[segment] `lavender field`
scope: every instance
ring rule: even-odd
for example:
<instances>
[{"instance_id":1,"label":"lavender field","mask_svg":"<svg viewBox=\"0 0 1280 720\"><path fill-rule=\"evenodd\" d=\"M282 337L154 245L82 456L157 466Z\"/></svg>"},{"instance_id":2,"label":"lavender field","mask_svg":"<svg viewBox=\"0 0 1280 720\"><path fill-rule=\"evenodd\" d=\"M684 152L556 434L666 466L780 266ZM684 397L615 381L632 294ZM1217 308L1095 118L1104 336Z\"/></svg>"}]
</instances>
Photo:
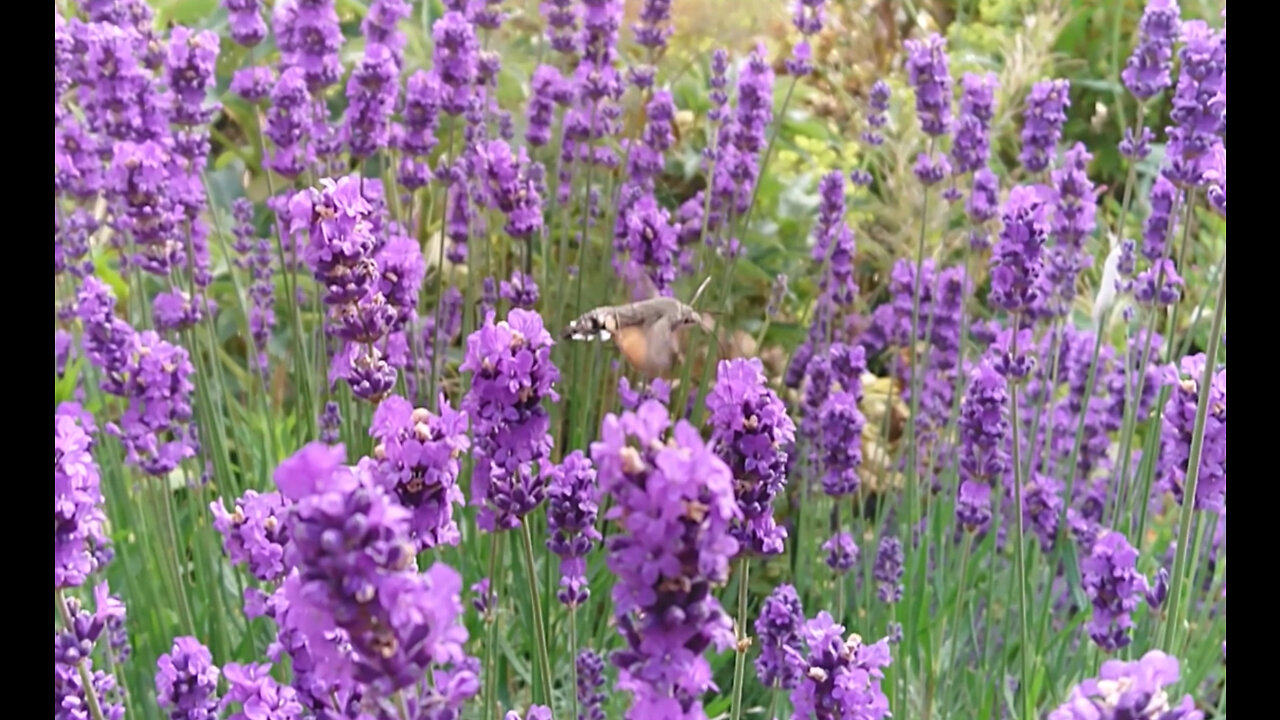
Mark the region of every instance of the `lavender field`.
<instances>
[{"instance_id":1,"label":"lavender field","mask_svg":"<svg viewBox=\"0 0 1280 720\"><path fill-rule=\"evenodd\" d=\"M67 720L1226 720L1226 3L1209 0L916 0L55 0L55 712Z\"/></svg>"}]
</instances>

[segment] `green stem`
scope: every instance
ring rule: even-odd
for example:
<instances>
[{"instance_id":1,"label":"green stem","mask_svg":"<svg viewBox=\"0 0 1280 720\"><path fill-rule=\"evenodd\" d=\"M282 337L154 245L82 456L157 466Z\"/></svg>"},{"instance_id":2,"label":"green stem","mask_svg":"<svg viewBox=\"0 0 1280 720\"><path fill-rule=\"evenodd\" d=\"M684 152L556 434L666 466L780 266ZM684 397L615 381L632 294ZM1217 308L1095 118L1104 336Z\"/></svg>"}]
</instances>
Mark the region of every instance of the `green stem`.
<instances>
[{"instance_id":1,"label":"green stem","mask_svg":"<svg viewBox=\"0 0 1280 720\"><path fill-rule=\"evenodd\" d=\"M1018 574L1019 594L1018 598L1022 647L1020 652L1021 668L1020 690L1023 697L1023 717L1027 720L1034 719L1032 689L1030 629L1027 614L1027 574L1026 570L1022 475L1020 459L1020 448L1017 391L1015 386L1009 394L1012 441L1012 461L1014 477L1016 531L1016 557ZM1011 355L1017 356L1017 337L1020 319L1015 317L1011 342Z\"/></svg>"},{"instance_id":2,"label":"green stem","mask_svg":"<svg viewBox=\"0 0 1280 720\"><path fill-rule=\"evenodd\" d=\"M496 682L494 661L495 657L497 596L496 587L499 557L501 548L500 540L502 537L501 533L491 533L489 558L489 579L490 585L487 609L485 618L487 634L484 650L483 666L484 670L483 692L484 706L481 717L486 718L492 717L491 713L496 713L495 702L495 694Z\"/></svg>"},{"instance_id":3,"label":"green stem","mask_svg":"<svg viewBox=\"0 0 1280 720\"><path fill-rule=\"evenodd\" d=\"M536 568L533 553L532 537L527 517L522 523L521 535L525 560L528 568L527 576L531 601L534 624L535 641L540 671L544 680L543 691L546 704L554 713L552 688L553 676L550 667L542 609L538 588Z\"/></svg>"},{"instance_id":4,"label":"green stem","mask_svg":"<svg viewBox=\"0 0 1280 720\"><path fill-rule=\"evenodd\" d=\"M1169 616L1162 645L1166 652L1172 652L1174 638L1181 620L1181 596L1189 550L1188 543L1200 469L1211 386L1214 374L1226 302L1226 266L1224 253L1221 265L1217 303L1215 308L1203 372L1198 390L1198 401L1182 497L1182 505L1179 523L1179 534L1174 568L1171 577Z\"/></svg>"},{"instance_id":5,"label":"green stem","mask_svg":"<svg viewBox=\"0 0 1280 720\"><path fill-rule=\"evenodd\" d=\"M568 637L570 656L570 665L573 684L570 694L571 710L572 714L570 720L577 720L579 716L579 710L577 693L578 681L577 661L578 653L577 626L577 605L572 605L569 610L568 617Z\"/></svg>"},{"instance_id":6,"label":"green stem","mask_svg":"<svg viewBox=\"0 0 1280 720\"><path fill-rule=\"evenodd\" d=\"M433 335L433 352L431 360L431 373L428 379L429 395L427 399L430 407L439 412L436 388L440 372L441 338L443 334L440 330L444 325L441 317L444 291L444 268L445 248L449 209L448 198L452 185L445 187L443 202L443 213L440 230L437 262L436 291L437 295L435 315L436 331ZM453 162L456 123L451 123L446 155L449 162Z\"/></svg>"},{"instance_id":7,"label":"green stem","mask_svg":"<svg viewBox=\"0 0 1280 720\"><path fill-rule=\"evenodd\" d=\"M749 642L746 630L748 598L748 587L750 566L748 558L744 557L739 560L740 575L738 592L737 637L734 672L734 683L732 693L732 707L731 716L732 720L740 720L742 713L742 699L745 676L746 658L749 647Z\"/></svg>"}]
</instances>

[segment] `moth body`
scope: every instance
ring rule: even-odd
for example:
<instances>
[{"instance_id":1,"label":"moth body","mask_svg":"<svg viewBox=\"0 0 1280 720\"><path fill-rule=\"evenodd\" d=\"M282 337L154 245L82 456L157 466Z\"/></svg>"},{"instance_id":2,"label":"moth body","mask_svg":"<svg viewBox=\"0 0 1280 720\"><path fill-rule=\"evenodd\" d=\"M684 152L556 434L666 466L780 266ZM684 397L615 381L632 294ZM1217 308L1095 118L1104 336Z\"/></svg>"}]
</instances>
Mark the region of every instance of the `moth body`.
<instances>
[{"instance_id":1,"label":"moth body","mask_svg":"<svg viewBox=\"0 0 1280 720\"><path fill-rule=\"evenodd\" d=\"M564 339L584 341L608 341L612 339L628 363L647 377L657 377L671 368L680 352L678 332L692 325L705 325L703 318L690 306L670 297L656 297L625 305L598 307L570 322L563 333Z\"/></svg>"}]
</instances>

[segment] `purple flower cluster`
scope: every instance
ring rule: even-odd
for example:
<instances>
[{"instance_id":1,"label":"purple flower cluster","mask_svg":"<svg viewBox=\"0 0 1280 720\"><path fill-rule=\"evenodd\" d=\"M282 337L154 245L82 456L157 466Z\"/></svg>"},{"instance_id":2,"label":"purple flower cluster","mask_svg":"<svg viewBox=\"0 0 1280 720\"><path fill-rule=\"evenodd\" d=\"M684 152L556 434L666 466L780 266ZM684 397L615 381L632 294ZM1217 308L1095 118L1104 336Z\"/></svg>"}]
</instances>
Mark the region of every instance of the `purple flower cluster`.
<instances>
[{"instance_id":1,"label":"purple flower cluster","mask_svg":"<svg viewBox=\"0 0 1280 720\"><path fill-rule=\"evenodd\" d=\"M603 706L606 696L601 690L604 684L604 672L605 662L598 654L589 649L582 650L575 660L577 675L577 684L576 693L579 706L579 720L606 720Z\"/></svg>"},{"instance_id":2,"label":"purple flower cluster","mask_svg":"<svg viewBox=\"0 0 1280 720\"><path fill-rule=\"evenodd\" d=\"M870 110L867 119L867 123L870 129L863 132L862 137L865 142L872 146L880 146L884 141L882 130L887 123L887 116L891 94L890 88L884 80L877 80L872 86L869 92L868 103Z\"/></svg>"},{"instance_id":3,"label":"purple flower cluster","mask_svg":"<svg viewBox=\"0 0 1280 720\"><path fill-rule=\"evenodd\" d=\"M840 171L833 171L823 177L819 184L820 203L818 220L814 232L814 245L811 255L814 261L825 265L819 284L823 296L822 301L841 307L850 305L856 296L858 290L853 270L853 262L856 252L854 233L845 222L845 177Z\"/></svg>"},{"instance_id":4,"label":"purple flower cluster","mask_svg":"<svg viewBox=\"0 0 1280 720\"><path fill-rule=\"evenodd\" d=\"M125 709L115 675L94 669L92 654L95 645L105 630L109 634L109 643L106 652L108 663L122 662L128 655L127 644L121 648L121 641L127 642L123 628L125 608L118 598L109 595L108 584L104 581L94 588L95 608L91 614L75 597L66 598L63 617L70 618L70 625L54 633L54 662L55 718L89 718L89 693L93 694L105 720L122 720ZM81 666L88 675L91 687L87 688L82 683Z\"/></svg>"},{"instance_id":5,"label":"purple flower cluster","mask_svg":"<svg viewBox=\"0 0 1280 720\"><path fill-rule=\"evenodd\" d=\"M786 66L789 74L796 77L807 75L813 71L812 52L809 37L821 32L824 22L824 10L825 0L795 0L792 23L804 38L794 46L791 57L787 59Z\"/></svg>"},{"instance_id":6,"label":"purple flower cluster","mask_svg":"<svg viewBox=\"0 0 1280 720\"><path fill-rule=\"evenodd\" d=\"M1014 314L1029 313L1039 307L1047 293L1043 276L1043 248L1049 231L1047 193L1045 186L1020 185L1012 189L1002 211L1003 228L992 251L989 302L994 306Z\"/></svg>"},{"instance_id":7,"label":"purple flower cluster","mask_svg":"<svg viewBox=\"0 0 1280 720\"><path fill-rule=\"evenodd\" d=\"M985 361L971 372L960 409L959 428L961 441L960 456L960 473L962 478L956 509L958 523L971 532L985 529L991 518L991 488L1003 478L1006 465L1004 454L1009 425L1005 417L1007 402L1006 379Z\"/></svg>"},{"instance_id":8,"label":"purple flower cluster","mask_svg":"<svg viewBox=\"0 0 1280 720\"><path fill-rule=\"evenodd\" d=\"M246 198L238 198L233 205L235 248L241 257L236 263L250 271L250 283L248 291L250 305L248 318L259 370L265 375L269 365L269 355L268 344L276 321L274 309L275 293L273 278L274 266L272 241L268 238L258 238L253 223L253 204Z\"/></svg>"},{"instance_id":9,"label":"purple flower cluster","mask_svg":"<svg viewBox=\"0 0 1280 720\"><path fill-rule=\"evenodd\" d=\"M1161 444L1156 473L1161 486L1172 492L1180 504L1184 499L1184 486L1190 463L1190 447L1193 434L1200 386L1205 368L1206 356L1202 353L1182 358L1176 368L1171 365L1165 369L1163 380L1172 389L1161 416ZM1196 509L1226 515L1226 401L1226 367L1215 367L1209 391L1194 504Z\"/></svg>"},{"instance_id":10,"label":"purple flower cluster","mask_svg":"<svg viewBox=\"0 0 1280 720\"><path fill-rule=\"evenodd\" d=\"M213 663L210 651L193 636L176 637L169 653L162 654L158 660L155 681L157 704L167 711L173 720L216 720L218 704L216 693L220 671Z\"/></svg>"},{"instance_id":11,"label":"purple flower cluster","mask_svg":"<svg viewBox=\"0 0 1280 720\"><path fill-rule=\"evenodd\" d=\"M75 403L63 402L55 411L55 503L54 584L56 589L80 586L99 566L98 548L106 547L105 516L99 468L91 453L94 443L92 418Z\"/></svg>"},{"instance_id":12,"label":"purple flower cluster","mask_svg":"<svg viewBox=\"0 0 1280 720\"><path fill-rule=\"evenodd\" d=\"M1130 615L1144 599L1148 586L1146 578L1135 570L1139 553L1120 532L1104 531L1093 544L1087 556L1080 558L1082 585L1094 608L1088 626L1091 639L1103 650L1110 652L1128 646L1132 639L1128 631L1134 626Z\"/></svg>"},{"instance_id":13,"label":"purple flower cluster","mask_svg":"<svg viewBox=\"0 0 1280 720\"><path fill-rule=\"evenodd\" d=\"M895 603L901 600L904 590L901 580L904 572L904 555L902 542L898 538L891 535L883 535L879 542L873 570L873 576L877 583L877 595L881 601L888 603Z\"/></svg>"},{"instance_id":14,"label":"purple flower cluster","mask_svg":"<svg viewBox=\"0 0 1280 720\"><path fill-rule=\"evenodd\" d=\"M391 50L380 44L368 44L361 60L352 71L346 87L346 95L348 103L342 132L352 157L358 159L368 158L378 151L387 147L390 140L391 130L390 117L397 103L399 87L398 79L399 65Z\"/></svg>"},{"instance_id":15,"label":"purple flower cluster","mask_svg":"<svg viewBox=\"0 0 1280 720\"><path fill-rule=\"evenodd\" d=\"M222 674L228 685L227 693L223 696L220 708L223 713L238 705L239 711L228 714L225 720L297 720L303 716L304 709L294 688L280 685L270 674L271 664L251 663L247 665L228 663L222 669Z\"/></svg>"},{"instance_id":16,"label":"purple flower cluster","mask_svg":"<svg viewBox=\"0 0 1280 720\"><path fill-rule=\"evenodd\" d=\"M263 131L276 147L264 163L266 167L290 179L296 178L312 166L315 158L313 149L306 140L312 131L314 108L307 85L305 72L300 66L286 66L270 93L270 105L267 111ZM282 3L279 7L288 7Z\"/></svg>"},{"instance_id":17,"label":"purple flower cluster","mask_svg":"<svg viewBox=\"0 0 1280 720\"><path fill-rule=\"evenodd\" d=\"M196 441L192 419L193 367L185 349L168 343L152 331L137 332L114 314L115 298L110 288L93 277L86 277L77 298L77 314L84 328L83 348L87 357L103 374L102 389L108 393L127 399L129 404L118 420L107 424L107 431L121 440L126 450L126 462L153 476L167 476L184 460L196 455Z\"/></svg>"},{"instance_id":18,"label":"purple flower cluster","mask_svg":"<svg viewBox=\"0 0 1280 720\"><path fill-rule=\"evenodd\" d=\"M1056 79L1039 82L1033 85L1024 114L1024 124L1021 135L1022 143L1020 162L1030 173L1045 171L1051 163L1067 119L1066 110L1070 107L1069 80Z\"/></svg>"},{"instance_id":19,"label":"purple flower cluster","mask_svg":"<svg viewBox=\"0 0 1280 720\"><path fill-rule=\"evenodd\" d=\"M703 441L693 426L681 420L667 439L671 423L666 407L651 399L634 412L606 416L601 429L601 441L592 443L591 455L597 467L602 490L613 496L615 504L606 517L619 523L620 532L608 538L608 569L618 577L613 593L614 610L626 647L614 654L613 661L621 670L617 687L635 698L627 715L631 720L654 717L705 718L699 697L713 686L705 651L711 645L722 651L734 643L733 625L710 590L727 579L730 561L739 550L731 528L743 518L734 497L732 471Z\"/></svg>"},{"instance_id":20,"label":"purple flower cluster","mask_svg":"<svg viewBox=\"0 0 1280 720\"><path fill-rule=\"evenodd\" d=\"M922 39L911 39L903 42L908 54L906 62L909 83L916 92L916 110L922 129L926 134L934 137L947 134L951 128L952 100L952 79L950 74L945 39L935 32Z\"/></svg>"},{"instance_id":21,"label":"purple flower cluster","mask_svg":"<svg viewBox=\"0 0 1280 720\"><path fill-rule=\"evenodd\" d=\"M449 688L453 710L479 689L462 648L468 634L462 622L461 576L439 562L421 574L416 569L411 512L396 501L377 481L375 463L367 459L354 468L339 464L345 449L313 442L279 465L274 476L281 494L295 502L286 561L298 570L287 578L282 589L289 608L289 623L302 637L318 671L331 678L359 683L374 697L390 698L391 694L419 684L431 668L436 687L430 692L443 693L442 674L453 673ZM350 647L342 651L331 640L340 630ZM416 702L429 703L428 690L420 690Z\"/></svg>"},{"instance_id":22,"label":"purple flower cluster","mask_svg":"<svg viewBox=\"0 0 1280 720\"><path fill-rule=\"evenodd\" d=\"M1146 101L1162 92L1171 85L1171 71L1173 46L1181 30L1180 9L1176 0L1148 0L1138 27L1138 40L1120 75L1124 85L1140 101Z\"/></svg>"},{"instance_id":23,"label":"purple flower cluster","mask_svg":"<svg viewBox=\"0 0 1280 720\"><path fill-rule=\"evenodd\" d=\"M277 45L281 52L281 63L284 69L282 76L289 74L289 69L296 68L301 72L307 88L316 92L337 83L343 73L339 54L344 40L333 0L284 0L274 5L272 23Z\"/></svg>"},{"instance_id":24,"label":"purple flower cluster","mask_svg":"<svg viewBox=\"0 0 1280 720\"><path fill-rule=\"evenodd\" d=\"M838 532L822 544L821 549L827 553L825 560L828 567L838 574L848 573L858 561L860 551L851 534L847 532Z\"/></svg>"},{"instance_id":25,"label":"purple flower cluster","mask_svg":"<svg viewBox=\"0 0 1280 720\"><path fill-rule=\"evenodd\" d=\"M769 387L759 358L720 361L715 382L706 400L712 430L710 439L717 453L733 473L736 497L742 516L742 524L735 526L733 532L743 550L768 555L781 554L787 530L774 522L772 506L774 499L786 487L788 458L795 442L795 427L781 399Z\"/></svg>"},{"instance_id":26,"label":"purple flower cluster","mask_svg":"<svg viewBox=\"0 0 1280 720\"><path fill-rule=\"evenodd\" d=\"M461 539L452 509L465 500L457 484L461 456L471 447L467 433L468 417L463 413L453 410L443 396L438 399L439 416L424 408L414 408L409 401L399 396L390 396L375 409L369 432L376 442L372 455L377 461L376 480L411 513L410 531L419 551L443 545L456 545Z\"/></svg>"},{"instance_id":27,"label":"purple flower cluster","mask_svg":"<svg viewBox=\"0 0 1280 720\"><path fill-rule=\"evenodd\" d=\"M1085 680L1072 689L1066 702L1048 714L1047 720L1204 720L1204 714L1197 707L1189 694L1174 704L1166 689L1180 680L1179 660L1158 650L1150 650L1138 660L1126 661L1115 659L1105 661L1101 666L1098 677Z\"/></svg>"},{"instance_id":28,"label":"purple flower cluster","mask_svg":"<svg viewBox=\"0 0 1280 720\"><path fill-rule=\"evenodd\" d=\"M383 221L374 202L381 193L380 183L347 175L337 180L322 179L322 190L311 189L296 193L290 201L288 213L289 232L299 235L306 231L305 260L324 291L324 303L329 306L328 327L344 344L331 362L331 377L346 379L356 396L375 403L388 396L398 375L377 344L404 325L417 305L417 293L426 269L417 242L396 232L378 234Z\"/></svg>"},{"instance_id":29,"label":"purple flower cluster","mask_svg":"<svg viewBox=\"0 0 1280 720\"><path fill-rule=\"evenodd\" d=\"M551 452L550 420L542 400L560 401L554 387L561 375L550 359L553 340L537 313L513 308L505 321L495 322L491 313L483 326L467 337L467 350L459 371L473 373L471 386L461 405L472 421L476 462L472 482L472 504L482 505L477 521L484 530L493 531L518 527L521 518L535 508L544 497L544 480L533 468L533 464L545 462Z\"/></svg>"},{"instance_id":30,"label":"purple flower cluster","mask_svg":"<svg viewBox=\"0 0 1280 720\"><path fill-rule=\"evenodd\" d=\"M1192 20L1182 23L1183 46L1179 53L1181 63L1169 117L1175 124L1167 129L1167 161L1162 173L1182 188L1205 186L1205 173L1213 156L1215 147L1223 142L1226 130L1226 31L1215 31L1202 20Z\"/></svg>"},{"instance_id":31,"label":"purple flower cluster","mask_svg":"<svg viewBox=\"0 0 1280 720\"><path fill-rule=\"evenodd\" d=\"M866 645L856 633L845 636L845 628L835 622L827 611L821 611L815 618L806 622L801 632L806 650L801 657L803 672L799 684L791 692L790 699L795 711L794 718L819 718L825 720L882 720L890 716L888 699L880 685L884 675L883 671L892 661L887 640L883 639L871 645Z\"/></svg>"},{"instance_id":32,"label":"purple flower cluster","mask_svg":"<svg viewBox=\"0 0 1280 720\"><path fill-rule=\"evenodd\" d=\"M764 601L754 625L756 641L760 646L760 653L755 662L757 677L762 684L769 688L792 690L796 688L807 668L802 655L802 632L806 621L802 604L794 587L786 583L775 588Z\"/></svg>"},{"instance_id":33,"label":"purple flower cluster","mask_svg":"<svg viewBox=\"0 0 1280 720\"><path fill-rule=\"evenodd\" d=\"M549 536L546 546L560 558L560 588L556 596L560 602L572 608L582 605L591 596L586 574L586 556L603 537L595 527L598 510L598 487L595 470L591 462L581 451L576 450L564 458L562 462L549 470L547 517Z\"/></svg>"},{"instance_id":34,"label":"purple flower cluster","mask_svg":"<svg viewBox=\"0 0 1280 720\"><path fill-rule=\"evenodd\" d=\"M289 506L278 492L260 493L251 489L235 502L233 510L229 513L220 500L212 501L209 506L214 518L214 527L223 537L223 548L233 564L247 564L252 575L262 581L280 581L286 573L284 554L289 533L288 528Z\"/></svg>"},{"instance_id":35,"label":"purple flower cluster","mask_svg":"<svg viewBox=\"0 0 1280 720\"><path fill-rule=\"evenodd\" d=\"M617 390L620 404L624 410L637 410L646 400L654 399L666 406L670 403L671 385L665 380L661 378L655 378L643 384L640 388L633 390L628 379L625 375L619 378Z\"/></svg>"},{"instance_id":36,"label":"purple flower cluster","mask_svg":"<svg viewBox=\"0 0 1280 720\"><path fill-rule=\"evenodd\" d=\"M407 79L400 123L393 131L395 143L402 154L398 175L401 184L408 190L415 190L426 186L432 175L426 158L437 145L436 131L439 120L441 93L440 84L435 74L422 70L417 70Z\"/></svg>"},{"instance_id":37,"label":"purple flower cluster","mask_svg":"<svg viewBox=\"0 0 1280 720\"><path fill-rule=\"evenodd\" d=\"M975 172L987 166L990 149L990 126L995 110L995 92L998 87L998 79L994 73L979 74L967 73L962 78L962 93L960 101L960 110L951 151L953 171L956 175Z\"/></svg>"}]
</instances>

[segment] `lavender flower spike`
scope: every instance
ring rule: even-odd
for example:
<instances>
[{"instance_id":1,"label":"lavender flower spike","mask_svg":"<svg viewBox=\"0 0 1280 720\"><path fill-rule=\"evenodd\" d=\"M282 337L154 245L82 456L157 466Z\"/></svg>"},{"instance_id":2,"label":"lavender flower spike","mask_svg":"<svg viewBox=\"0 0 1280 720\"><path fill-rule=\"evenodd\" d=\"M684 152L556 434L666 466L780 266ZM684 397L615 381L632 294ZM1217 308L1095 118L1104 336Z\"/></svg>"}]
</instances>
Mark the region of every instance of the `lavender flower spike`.
<instances>
[{"instance_id":1,"label":"lavender flower spike","mask_svg":"<svg viewBox=\"0 0 1280 720\"><path fill-rule=\"evenodd\" d=\"M1179 660L1158 650L1152 650L1136 661L1108 660L1102 664L1098 677L1088 679L1073 688L1067 701L1049 714L1047 720L1204 720L1204 713L1197 710L1191 695L1185 695L1176 704L1171 701L1166 688L1179 680Z\"/></svg>"},{"instance_id":2,"label":"lavender flower spike","mask_svg":"<svg viewBox=\"0 0 1280 720\"><path fill-rule=\"evenodd\" d=\"M759 358L721 361L718 367L716 381L706 401L712 427L712 441L720 458L729 466L734 475L737 500L743 516L743 524L735 528L734 533L743 549L762 554L782 553L786 530L775 524L772 512L773 499L785 488L788 453L795 441L795 427L781 400L769 387Z\"/></svg>"}]
</instances>

